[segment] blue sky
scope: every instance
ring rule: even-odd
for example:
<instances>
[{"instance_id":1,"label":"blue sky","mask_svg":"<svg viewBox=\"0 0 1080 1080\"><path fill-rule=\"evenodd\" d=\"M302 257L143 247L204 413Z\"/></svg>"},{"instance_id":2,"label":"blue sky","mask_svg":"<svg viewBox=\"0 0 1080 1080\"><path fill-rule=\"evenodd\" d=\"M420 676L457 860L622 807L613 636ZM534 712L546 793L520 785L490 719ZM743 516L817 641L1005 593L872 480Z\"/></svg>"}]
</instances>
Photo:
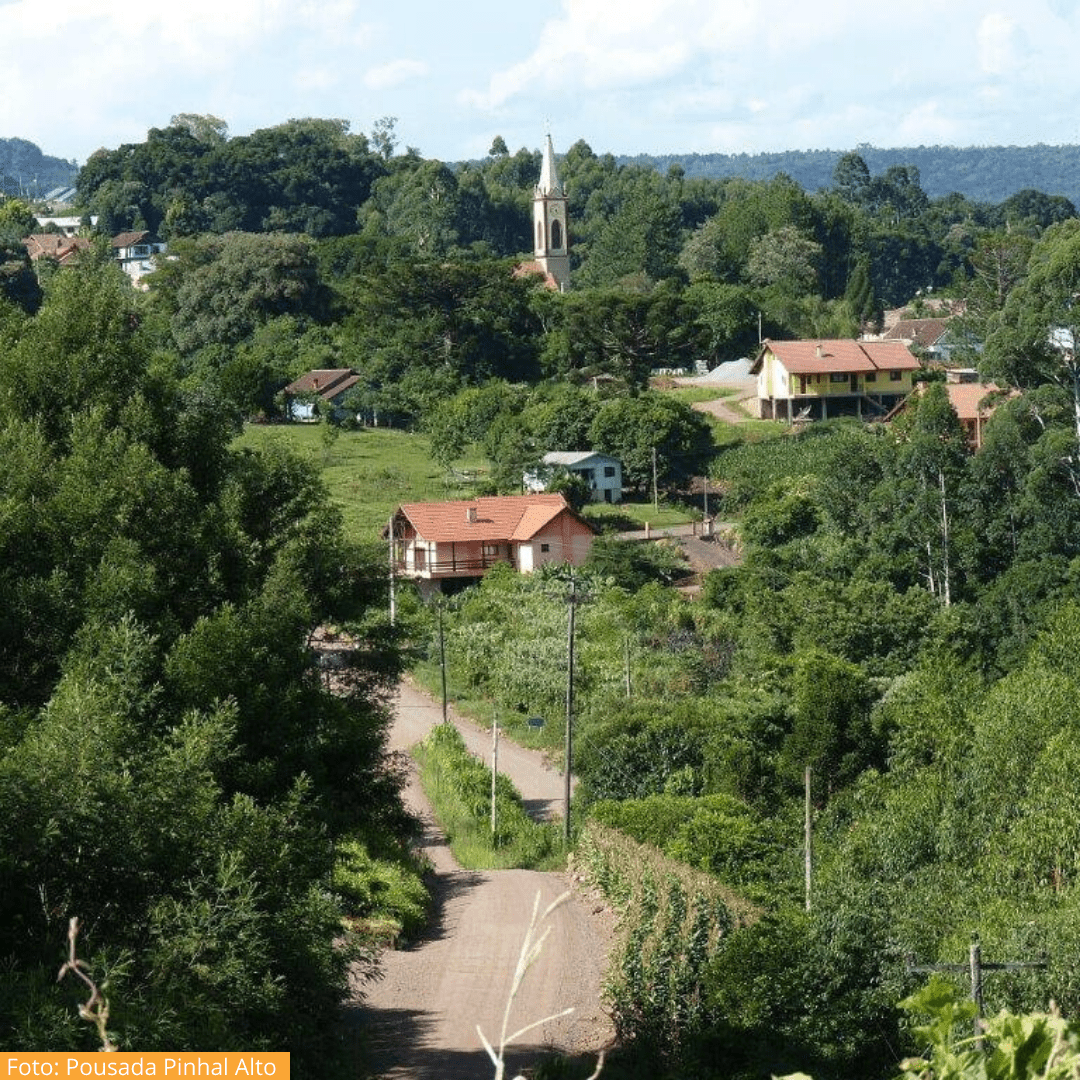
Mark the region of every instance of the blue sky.
<instances>
[{"instance_id":1,"label":"blue sky","mask_svg":"<svg viewBox=\"0 0 1080 1080\"><path fill-rule=\"evenodd\" d=\"M583 138L599 153L731 153L872 146L1080 143L1080 4L1073 0L524 0L381 0L0 0L0 136L29 138L47 153L83 162L96 149L137 141L179 112L211 113L225 120L234 136L300 116L347 118L355 131L369 132L377 118L395 115L400 142L447 161L483 156L498 133L512 149L538 148L549 125L558 151Z\"/></svg>"}]
</instances>

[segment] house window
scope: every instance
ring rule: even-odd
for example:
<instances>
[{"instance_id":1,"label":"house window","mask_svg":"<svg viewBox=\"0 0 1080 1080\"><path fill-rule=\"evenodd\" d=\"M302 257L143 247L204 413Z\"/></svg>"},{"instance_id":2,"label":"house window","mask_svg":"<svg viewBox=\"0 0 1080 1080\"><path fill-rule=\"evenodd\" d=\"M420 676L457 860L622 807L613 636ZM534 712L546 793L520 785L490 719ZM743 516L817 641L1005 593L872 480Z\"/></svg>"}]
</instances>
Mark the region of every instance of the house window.
<instances>
[{"instance_id":1,"label":"house window","mask_svg":"<svg viewBox=\"0 0 1080 1080\"><path fill-rule=\"evenodd\" d=\"M150 255L151 251L149 245L136 245L132 250L134 257L146 257Z\"/></svg>"},{"instance_id":2,"label":"house window","mask_svg":"<svg viewBox=\"0 0 1080 1080\"><path fill-rule=\"evenodd\" d=\"M546 543L541 543L540 548L541 553L550 553L550 544Z\"/></svg>"},{"instance_id":3,"label":"house window","mask_svg":"<svg viewBox=\"0 0 1080 1080\"><path fill-rule=\"evenodd\" d=\"M604 478L614 478L616 474L615 466L604 466Z\"/></svg>"},{"instance_id":4,"label":"house window","mask_svg":"<svg viewBox=\"0 0 1080 1080\"><path fill-rule=\"evenodd\" d=\"M889 372L890 381L900 381L902 378L902 372L898 370L893 370Z\"/></svg>"},{"instance_id":5,"label":"house window","mask_svg":"<svg viewBox=\"0 0 1080 1080\"><path fill-rule=\"evenodd\" d=\"M494 557L498 555L498 546L495 544L483 544L483 553L485 557Z\"/></svg>"},{"instance_id":6,"label":"house window","mask_svg":"<svg viewBox=\"0 0 1080 1080\"><path fill-rule=\"evenodd\" d=\"M876 372L867 372L865 375L865 382L876 382Z\"/></svg>"},{"instance_id":7,"label":"house window","mask_svg":"<svg viewBox=\"0 0 1080 1080\"><path fill-rule=\"evenodd\" d=\"M846 373L840 372L834 372L830 374L830 381L833 383L843 383L847 381L848 377Z\"/></svg>"}]
</instances>

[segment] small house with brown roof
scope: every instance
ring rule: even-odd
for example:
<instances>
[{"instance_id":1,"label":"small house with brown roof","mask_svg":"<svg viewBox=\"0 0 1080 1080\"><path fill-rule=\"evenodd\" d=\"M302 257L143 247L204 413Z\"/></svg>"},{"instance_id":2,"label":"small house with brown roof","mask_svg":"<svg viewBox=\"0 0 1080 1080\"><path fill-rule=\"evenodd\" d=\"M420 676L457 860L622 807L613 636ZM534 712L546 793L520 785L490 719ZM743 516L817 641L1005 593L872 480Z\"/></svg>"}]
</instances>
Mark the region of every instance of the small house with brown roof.
<instances>
[{"instance_id":1,"label":"small house with brown roof","mask_svg":"<svg viewBox=\"0 0 1080 1080\"><path fill-rule=\"evenodd\" d=\"M1016 396L1019 391L1013 390L1006 391L991 382L981 382L974 370L955 369L947 372L945 385L949 401L965 433L970 450L975 451L981 449L986 424L999 404L1004 400ZM905 411L910 401L925 392L927 384L919 382L915 388L913 394L898 405L890 414L888 420Z\"/></svg>"},{"instance_id":2,"label":"small house with brown roof","mask_svg":"<svg viewBox=\"0 0 1080 1080\"><path fill-rule=\"evenodd\" d=\"M401 504L391 519L395 574L417 580L422 592L441 590L444 582L470 583L482 577L492 566L505 562L521 573L528 573L548 563L582 564L588 556L595 535L590 525L573 512L565 498L559 493L536 493L523 495L478 497L474 499Z\"/></svg>"},{"instance_id":3,"label":"small house with brown roof","mask_svg":"<svg viewBox=\"0 0 1080 1080\"><path fill-rule=\"evenodd\" d=\"M956 321L949 317L938 318L900 319L879 338L884 341L900 341L912 349L928 363L935 363L947 366L954 362L954 354L965 353L969 357L982 351L982 343L964 332Z\"/></svg>"},{"instance_id":4,"label":"small house with brown roof","mask_svg":"<svg viewBox=\"0 0 1080 1080\"><path fill-rule=\"evenodd\" d=\"M913 389L913 377L920 368L919 362L902 342L839 340L772 341L766 339L749 371L757 377L758 415L765 419L796 421L819 420L842 416L853 416L868 420L882 418Z\"/></svg>"},{"instance_id":5,"label":"small house with brown roof","mask_svg":"<svg viewBox=\"0 0 1080 1080\"><path fill-rule=\"evenodd\" d=\"M63 233L42 233L29 235L22 242L32 263L44 258L52 260L62 266L71 263L81 251L90 249L90 240L85 238L69 236Z\"/></svg>"},{"instance_id":6,"label":"small house with brown roof","mask_svg":"<svg viewBox=\"0 0 1080 1080\"><path fill-rule=\"evenodd\" d=\"M286 405L285 412L290 419L303 422L313 422L319 419L318 399L334 414L344 414L344 399L347 393L360 382L360 376L351 369L313 369L284 387Z\"/></svg>"}]
</instances>

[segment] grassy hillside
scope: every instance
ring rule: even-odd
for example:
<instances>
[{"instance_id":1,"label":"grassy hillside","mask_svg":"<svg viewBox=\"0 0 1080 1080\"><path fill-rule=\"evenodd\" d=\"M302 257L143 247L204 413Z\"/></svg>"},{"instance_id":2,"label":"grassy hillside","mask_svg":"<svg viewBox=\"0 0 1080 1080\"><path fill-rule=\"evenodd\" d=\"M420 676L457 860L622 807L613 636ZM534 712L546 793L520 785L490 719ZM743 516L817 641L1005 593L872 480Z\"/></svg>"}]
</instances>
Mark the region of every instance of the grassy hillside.
<instances>
[{"instance_id":1,"label":"grassy hillside","mask_svg":"<svg viewBox=\"0 0 1080 1080\"><path fill-rule=\"evenodd\" d=\"M348 533L358 539L374 539L400 502L469 497L475 485L455 481L430 459L426 436L398 430L365 428L358 431L343 431L330 438L324 425L293 424L289 425L248 425L239 440L240 445L256 446L283 443L314 462L320 470L333 498L342 508ZM463 469L486 470L486 462L477 459L463 462Z\"/></svg>"}]
</instances>

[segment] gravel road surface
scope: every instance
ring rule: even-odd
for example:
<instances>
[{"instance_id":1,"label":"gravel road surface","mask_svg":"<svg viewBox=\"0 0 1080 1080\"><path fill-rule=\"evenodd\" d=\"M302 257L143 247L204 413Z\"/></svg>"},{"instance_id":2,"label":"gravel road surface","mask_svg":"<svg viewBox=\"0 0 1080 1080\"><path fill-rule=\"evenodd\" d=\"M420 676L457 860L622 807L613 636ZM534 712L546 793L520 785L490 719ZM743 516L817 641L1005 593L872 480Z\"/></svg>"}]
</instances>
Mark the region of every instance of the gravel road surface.
<instances>
[{"instance_id":1,"label":"gravel road surface","mask_svg":"<svg viewBox=\"0 0 1080 1080\"><path fill-rule=\"evenodd\" d=\"M611 1025L602 1008L602 981L613 930L613 916L598 900L575 890L567 875L518 870L474 872L460 870L441 836L413 772L406 799L424 823L423 848L435 867L433 920L425 937L409 947L384 953L381 980L359 987L361 1021L371 1033L377 1074L395 1080L461 1080L493 1076L494 1070L476 1031L478 1023L489 1040L497 1043L517 961L538 893L542 909L569 889L572 895L549 916L550 934L512 1005L509 1032L572 1006L575 1012L530 1032L507 1055L508 1077L546 1051L594 1054L611 1041ZM499 762L536 815L562 814L563 777L546 765L541 754L501 740ZM442 719L441 706L409 683L401 684L390 748L404 751ZM490 760L491 734L450 713L472 750Z\"/></svg>"}]
</instances>

